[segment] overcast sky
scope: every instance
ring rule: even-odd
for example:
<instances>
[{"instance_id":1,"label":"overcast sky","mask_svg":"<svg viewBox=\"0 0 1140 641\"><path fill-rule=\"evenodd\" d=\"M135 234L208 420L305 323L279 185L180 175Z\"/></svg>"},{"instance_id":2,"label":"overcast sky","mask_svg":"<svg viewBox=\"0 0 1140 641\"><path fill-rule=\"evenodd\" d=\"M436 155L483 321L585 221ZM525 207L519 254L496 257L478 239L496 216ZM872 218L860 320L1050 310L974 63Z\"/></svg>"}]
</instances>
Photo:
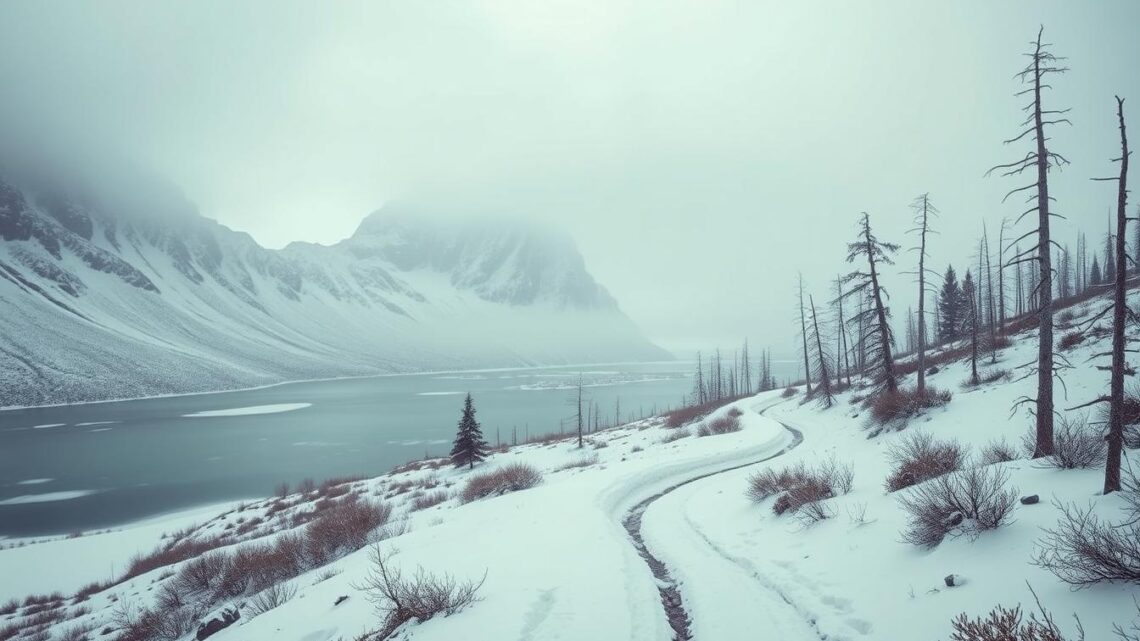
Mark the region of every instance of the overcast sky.
<instances>
[{"instance_id":1,"label":"overcast sky","mask_svg":"<svg viewBox=\"0 0 1140 641\"><path fill-rule=\"evenodd\" d=\"M994 233L1003 217L1021 212L1020 202L1000 203L1013 181L982 177L988 166L1020 157L1028 147L1002 147L1021 121L1015 74L1039 24L1072 68L1048 98L1051 107L1072 107L1073 128L1054 131L1053 147L1073 161L1052 183L1063 220L1054 235L1071 244L1078 224L1098 239L1105 232L1115 187L1087 179L1115 172L1108 159L1118 154L1113 95L1120 92L1140 115L1140 2L704 2L527 0L495 2L5 2L0 8L0 105L6 126L116 146L180 185L203 213L276 248L296 239L330 243L350 235L364 215L397 198L460 213L495 212L555 221L574 235L591 270L651 338L674 350L736 343L741 337L788 352L795 336L794 275L801 270L819 305L829 297L860 211L869 211L879 236L909 246L910 200L926 191L943 212L932 248L936 268L969 261L984 221ZM897 319L916 299L908 276L888 277Z\"/></svg>"}]
</instances>

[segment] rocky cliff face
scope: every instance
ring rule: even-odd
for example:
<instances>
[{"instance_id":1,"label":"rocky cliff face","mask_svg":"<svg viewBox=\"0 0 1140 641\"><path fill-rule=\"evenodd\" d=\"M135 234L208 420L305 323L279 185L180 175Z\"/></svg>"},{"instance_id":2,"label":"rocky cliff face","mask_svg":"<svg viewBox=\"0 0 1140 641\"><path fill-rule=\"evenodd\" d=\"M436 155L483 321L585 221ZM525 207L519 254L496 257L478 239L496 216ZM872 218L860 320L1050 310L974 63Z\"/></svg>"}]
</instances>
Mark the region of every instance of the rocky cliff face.
<instances>
[{"instance_id":1,"label":"rocky cliff face","mask_svg":"<svg viewBox=\"0 0 1140 641\"><path fill-rule=\"evenodd\" d=\"M331 247L297 242L280 251L263 248L249 237L203 217L175 191L152 187L118 200L42 182L30 185L0 178L0 351L0 406L61 402L229 388L294 379L450 368L665 358L621 312L613 298L590 276L571 238L557 231L517 221L487 220L444 221L407 211L378 211L367 218L353 236Z\"/></svg>"}]
</instances>

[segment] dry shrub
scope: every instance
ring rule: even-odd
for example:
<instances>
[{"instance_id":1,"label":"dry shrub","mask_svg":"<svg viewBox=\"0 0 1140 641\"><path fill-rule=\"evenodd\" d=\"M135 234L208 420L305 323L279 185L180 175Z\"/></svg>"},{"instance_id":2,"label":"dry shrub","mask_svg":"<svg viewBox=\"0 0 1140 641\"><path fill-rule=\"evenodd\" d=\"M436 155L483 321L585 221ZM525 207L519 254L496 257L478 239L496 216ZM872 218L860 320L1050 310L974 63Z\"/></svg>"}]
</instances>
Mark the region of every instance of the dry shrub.
<instances>
[{"instance_id":1,"label":"dry shrub","mask_svg":"<svg viewBox=\"0 0 1140 641\"><path fill-rule=\"evenodd\" d=\"M145 555L135 557L129 562L127 572L115 582L120 583L159 568L175 564L199 556L223 546L225 543L220 536L189 539L172 538L170 542Z\"/></svg>"},{"instance_id":2,"label":"dry shrub","mask_svg":"<svg viewBox=\"0 0 1140 641\"><path fill-rule=\"evenodd\" d=\"M314 566L322 565L342 554L356 550L366 545L375 530L388 522L393 509L388 504L371 502L366 500L345 501L334 508L325 511L315 520L307 525L305 531L305 548L307 557Z\"/></svg>"},{"instance_id":3,"label":"dry shrub","mask_svg":"<svg viewBox=\"0 0 1140 641\"><path fill-rule=\"evenodd\" d=\"M740 431L741 427L739 417L742 413L733 413L731 411L723 415L708 421L703 421L698 427L697 436L700 437L725 434Z\"/></svg>"},{"instance_id":4,"label":"dry shrub","mask_svg":"<svg viewBox=\"0 0 1140 641\"><path fill-rule=\"evenodd\" d=\"M1064 334L1058 341L1058 348L1063 351L1069 350L1080 344L1084 339L1084 335L1077 331L1072 331Z\"/></svg>"},{"instance_id":5,"label":"dry shrub","mask_svg":"<svg viewBox=\"0 0 1140 641\"><path fill-rule=\"evenodd\" d=\"M253 596L247 604L251 616L260 615L281 605L293 598L297 592L297 588L290 583L281 583L272 585Z\"/></svg>"},{"instance_id":6,"label":"dry shrub","mask_svg":"<svg viewBox=\"0 0 1140 641\"><path fill-rule=\"evenodd\" d=\"M749 479L746 494L752 501L759 502L778 494L772 510L778 515L791 511L805 525L833 516L833 510L820 503L826 499L850 492L853 481L853 470L850 465L841 463L832 457L815 468L808 468L803 462L778 470L770 468L755 473Z\"/></svg>"},{"instance_id":7,"label":"dry shrub","mask_svg":"<svg viewBox=\"0 0 1140 641\"><path fill-rule=\"evenodd\" d=\"M0 605L0 616L3 616L13 614L19 609L20 605L19 601L15 597Z\"/></svg>"},{"instance_id":8,"label":"dry shrub","mask_svg":"<svg viewBox=\"0 0 1140 641\"><path fill-rule=\"evenodd\" d=\"M659 441L663 444L670 443L693 435L686 429L678 429L672 431Z\"/></svg>"},{"instance_id":9,"label":"dry shrub","mask_svg":"<svg viewBox=\"0 0 1140 641\"><path fill-rule=\"evenodd\" d=\"M429 508L447 501L450 497L450 493L445 490L438 490L440 491L428 492L415 497L412 501L410 510L417 511Z\"/></svg>"},{"instance_id":10,"label":"dry shrub","mask_svg":"<svg viewBox=\"0 0 1140 641\"><path fill-rule=\"evenodd\" d=\"M673 428L681 427L704 417L723 406L745 397L746 395L729 397L708 402L701 404L684 407L669 411L664 415L665 419L664 427Z\"/></svg>"},{"instance_id":11,"label":"dry shrub","mask_svg":"<svg viewBox=\"0 0 1140 641\"><path fill-rule=\"evenodd\" d=\"M181 567L175 580L177 588L182 592L188 594L209 594L217 587L229 564L229 557L224 553L217 551L211 551L187 562Z\"/></svg>"},{"instance_id":12,"label":"dry shrub","mask_svg":"<svg viewBox=\"0 0 1140 641\"><path fill-rule=\"evenodd\" d=\"M1012 461L1020 458L1016 449L1003 438L992 440L983 447L981 451L981 464L988 465Z\"/></svg>"},{"instance_id":13,"label":"dry shrub","mask_svg":"<svg viewBox=\"0 0 1140 641\"><path fill-rule=\"evenodd\" d=\"M124 599L112 615L114 622L120 633L115 641L176 641L193 629L197 618L202 612L195 612L188 608L180 608L169 610L143 608L136 608L129 602Z\"/></svg>"},{"instance_id":14,"label":"dry shrub","mask_svg":"<svg viewBox=\"0 0 1140 641\"><path fill-rule=\"evenodd\" d=\"M798 393L798 389L794 386L790 386L786 388L781 392L781 398L790 398L794 396Z\"/></svg>"},{"instance_id":15,"label":"dry shrub","mask_svg":"<svg viewBox=\"0 0 1140 641\"><path fill-rule=\"evenodd\" d=\"M592 453L587 455L582 456L575 460L566 463L557 467L552 471L562 471L579 468L582 468L597 464L600 461L598 455Z\"/></svg>"},{"instance_id":16,"label":"dry shrub","mask_svg":"<svg viewBox=\"0 0 1140 641\"><path fill-rule=\"evenodd\" d=\"M89 641L88 633L90 632L91 626L77 625L65 629L58 637L59 641Z\"/></svg>"},{"instance_id":17,"label":"dry shrub","mask_svg":"<svg viewBox=\"0 0 1140 641\"><path fill-rule=\"evenodd\" d=\"M1040 619L1032 613L1028 621L1024 621L1019 605L1009 610L998 604L985 618L970 619L964 612L952 621L954 631L950 637L951 641L1067 641L1065 637L1047 611L1041 608L1042 615ZM1077 620L1078 635L1073 641L1082 641L1085 636Z\"/></svg>"},{"instance_id":18,"label":"dry shrub","mask_svg":"<svg viewBox=\"0 0 1140 641\"><path fill-rule=\"evenodd\" d=\"M467 503L490 496L496 496L512 492L531 488L542 482L542 475L537 469L522 463L511 463L493 471L472 476L468 481L461 493L460 498L463 503Z\"/></svg>"},{"instance_id":19,"label":"dry shrub","mask_svg":"<svg viewBox=\"0 0 1140 641\"><path fill-rule=\"evenodd\" d=\"M391 555L383 553L378 545L369 552L373 567L362 584L353 587L363 591L382 617L382 624L375 637L381 639L387 638L402 625L410 621L423 622L438 615L449 616L481 599L476 595L486 579L486 574L478 581L459 582L450 574L438 575L430 574L420 567L410 576L405 577L401 570L390 564Z\"/></svg>"},{"instance_id":20,"label":"dry shrub","mask_svg":"<svg viewBox=\"0 0 1140 641\"><path fill-rule=\"evenodd\" d=\"M942 475L917 485L899 497L899 502L908 514L908 528L903 534L903 540L914 545L935 547L948 535L964 533L973 536L983 531L995 529L1005 524L1017 501L1017 489L1007 487L1009 472L1000 466L970 468Z\"/></svg>"},{"instance_id":21,"label":"dry shrub","mask_svg":"<svg viewBox=\"0 0 1140 641\"><path fill-rule=\"evenodd\" d=\"M913 432L907 434L888 448L887 453L892 470L885 483L886 491L892 492L921 483L928 480L961 469L966 459L966 454L958 443L951 441L936 441L931 434L924 432Z\"/></svg>"},{"instance_id":22,"label":"dry shrub","mask_svg":"<svg viewBox=\"0 0 1140 641\"><path fill-rule=\"evenodd\" d=\"M1055 528L1043 530L1046 536L1036 544L1033 563L1051 572L1064 582L1079 588L1087 587L1103 581L1121 581L1140 584L1140 514L1134 512L1131 519L1119 524L1108 523L1095 516L1092 507L1082 509L1074 505L1058 505L1063 515Z\"/></svg>"},{"instance_id":23,"label":"dry shrub","mask_svg":"<svg viewBox=\"0 0 1140 641\"><path fill-rule=\"evenodd\" d=\"M949 391L941 390L927 385L921 394L914 389L901 388L893 392L881 391L872 398L870 407L872 420L879 425L886 425L890 423L902 422L928 409L945 405L951 401L952 395Z\"/></svg>"},{"instance_id":24,"label":"dry shrub","mask_svg":"<svg viewBox=\"0 0 1140 641\"><path fill-rule=\"evenodd\" d=\"M1054 431L1054 444L1053 453L1039 460L1046 465L1060 469L1081 469L1099 466L1104 462L1107 452L1107 445L1100 430L1088 422L1085 416L1070 417L1064 415L1056 423ZM1031 455L1036 436L1032 429L1023 437L1023 445Z\"/></svg>"}]
</instances>

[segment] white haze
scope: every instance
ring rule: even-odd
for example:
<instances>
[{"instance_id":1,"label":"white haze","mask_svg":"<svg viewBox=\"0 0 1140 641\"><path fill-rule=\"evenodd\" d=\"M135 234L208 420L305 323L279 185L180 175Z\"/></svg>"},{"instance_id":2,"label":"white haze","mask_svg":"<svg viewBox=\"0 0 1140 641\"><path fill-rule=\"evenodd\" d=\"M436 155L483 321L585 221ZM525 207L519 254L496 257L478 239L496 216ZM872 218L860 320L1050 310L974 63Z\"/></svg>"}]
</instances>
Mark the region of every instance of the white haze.
<instances>
[{"instance_id":1,"label":"white haze","mask_svg":"<svg viewBox=\"0 0 1140 641\"><path fill-rule=\"evenodd\" d=\"M6 2L0 10L0 129L40 135L137 160L181 186L203 213L277 248L295 239L330 243L350 235L365 214L396 198L452 214L510 214L555 222L573 233L591 270L654 341L681 352L717 344L731 348L742 338L792 354L795 273L801 270L818 306L829 298L859 211L868 211L880 237L908 246L909 200L927 191L943 212L932 249L934 267L967 266L984 221L994 236L1001 219L1021 212L1020 202L1000 203L1013 181L982 177L989 166L1021 156L1024 146L1002 147L1021 122L1015 74L1040 23L1073 70L1058 80L1049 105L1070 108L1074 127L1054 130L1053 146L1074 163L1051 183L1062 214L1055 236L1072 245L1078 226L1098 245L1114 195L1111 186L1087 180L1114 171L1107 159L1118 154L1112 95L1119 92L1139 114L1140 4L1132 2L861 2L517 2L402 3L204 2ZM892 274L888 279L897 322L915 299L909 275Z\"/></svg>"}]
</instances>

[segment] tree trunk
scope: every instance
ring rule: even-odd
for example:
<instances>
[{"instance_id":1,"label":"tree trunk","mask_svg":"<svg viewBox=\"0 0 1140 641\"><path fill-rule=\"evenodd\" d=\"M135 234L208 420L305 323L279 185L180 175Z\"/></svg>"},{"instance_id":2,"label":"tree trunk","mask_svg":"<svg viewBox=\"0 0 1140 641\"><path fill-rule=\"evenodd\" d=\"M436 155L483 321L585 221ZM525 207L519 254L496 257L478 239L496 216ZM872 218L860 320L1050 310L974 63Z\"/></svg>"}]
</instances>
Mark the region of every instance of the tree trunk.
<instances>
[{"instance_id":1,"label":"tree trunk","mask_svg":"<svg viewBox=\"0 0 1140 641\"><path fill-rule=\"evenodd\" d=\"M1125 295L1127 263L1126 242L1126 223L1127 176L1129 156L1123 110L1123 99L1117 97L1118 116L1122 150L1120 174L1118 180L1118 191L1116 225L1116 274L1114 289L1112 364L1110 388L1110 408L1109 431L1107 436L1108 450L1105 469L1104 494L1121 490L1121 462L1123 446L1123 414L1124 392L1126 299Z\"/></svg>"},{"instance_id":2,"label":"tree trunk","mask_svg":"<svg viewBox=\"0 0 1140 641\"><path fill-rule=\"evenodd\" d=\"M810 307L811 305L813 327L816 339L818 359L820 366L820 386L819 388L823 395L823 402L826 408L832 406L832 395L826 361L822 349L822 341L813 297L809 296Z\"/></svg>"},{"instance_id":3,"label":"tree trunk","mask_svg":"<svg viewBox=\"0 0 1140 641\"><path fill-rule=\"evenodd\" d=\"M801 321L801 331L803 342L803 353L806 391L806 395L810 397L812 390L810 380L811 376L808 351L806 328L806 324L804 314L804 308L802 299L803 291L803 283L802 274L799 277L799 305Z\"/></svg>"},{"instance_id":4,"label":"tree trunk","mask_svg":"<svg viewBox=\"0 0 1140 641\"><path fill-rule=\"evenodd\" d=\"M926 289L925 284L925 274L926 238L928 223L928 200L925 195L923 199L922 222L920 238L918 273L919 287L918 310L917 347L917 375L916 392L921 397L925 388L925 326L924 305Z\"/></svg>"},{"instance_id":5,"label":"tree trunk","mask_svg":"<svg viewBox=\"0 0 1140 641\"><path fill-rule=\"evenodd\" d=\"M1039 334L1038 369L1038 389L1035 418L1036 426L1036 440L1033 458L1039 458L1053 454L1054 446L1054 418L1053 385L1054 366L1053 343L1052 269L1050 239L1050 201L1047 177L1049 162L1041 104L1042 75L1041 64L1041 32L1039 32L1037 43L1037 54L1034 59L1034 125L1036 137L1037 157L1038 262L1037 290Z\"/></svg>"}]
</instances>

